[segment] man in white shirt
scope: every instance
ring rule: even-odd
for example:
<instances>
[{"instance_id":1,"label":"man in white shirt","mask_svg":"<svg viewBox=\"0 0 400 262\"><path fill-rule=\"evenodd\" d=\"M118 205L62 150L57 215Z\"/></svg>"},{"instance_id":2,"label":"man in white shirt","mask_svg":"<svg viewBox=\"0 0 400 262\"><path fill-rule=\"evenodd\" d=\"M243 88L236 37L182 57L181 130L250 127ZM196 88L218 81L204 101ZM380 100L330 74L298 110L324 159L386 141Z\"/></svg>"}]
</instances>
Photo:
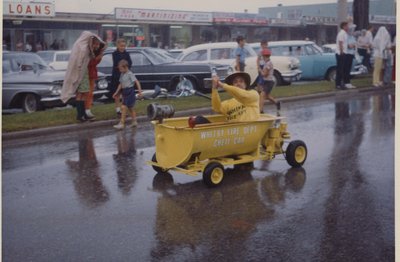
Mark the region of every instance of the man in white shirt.
<instances>
[{"instance_id":1,"label":"man in white shirt","mask_svg":"<svg viewBox=\"0 0 400 262\"><path fill-rule=\"evenodd\" d=\"M347 22L342 22L340 25L341 30L339 32L336 39L336 43L337 47L336 52L336 59L337 63L336 74L336 88L341 89L346 89L343 82L345 73L344 70L345 70L346 56L345 56L348 52L348 32L349 28Z\"/></svg>"}]
</instances>

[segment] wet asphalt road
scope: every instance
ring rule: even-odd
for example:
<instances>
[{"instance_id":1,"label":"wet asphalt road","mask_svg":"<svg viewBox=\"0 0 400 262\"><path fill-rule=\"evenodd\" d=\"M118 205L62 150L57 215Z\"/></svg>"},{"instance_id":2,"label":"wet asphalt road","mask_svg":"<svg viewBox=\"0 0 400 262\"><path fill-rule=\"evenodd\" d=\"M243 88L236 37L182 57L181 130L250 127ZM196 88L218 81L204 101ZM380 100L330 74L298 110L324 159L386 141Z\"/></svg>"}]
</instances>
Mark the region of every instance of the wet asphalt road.
<instances>
[{"instance_id":1,"label":"wet asphalt road","mask_svg":"<svg viewBox=\"0 0 400 262\"><path fill-rule=\"evenodd\" d=\"M211 190L203 185L201 178L172 173L173 183L159 176L145 163L154 153L153 132L150 124L143 124L135 131L127 130L120 132L107 128L28 139L3 141L2 170L2 221L3 261L314 261L394 261L394 92L383 92L352 97L324 99L284 104L283 111L293 138L304 140L308 146L309 156L303 168L292 170L282 157L269 162L256 161L253 169L228 169L224 184Z\"/></svg>"}]
</instances>

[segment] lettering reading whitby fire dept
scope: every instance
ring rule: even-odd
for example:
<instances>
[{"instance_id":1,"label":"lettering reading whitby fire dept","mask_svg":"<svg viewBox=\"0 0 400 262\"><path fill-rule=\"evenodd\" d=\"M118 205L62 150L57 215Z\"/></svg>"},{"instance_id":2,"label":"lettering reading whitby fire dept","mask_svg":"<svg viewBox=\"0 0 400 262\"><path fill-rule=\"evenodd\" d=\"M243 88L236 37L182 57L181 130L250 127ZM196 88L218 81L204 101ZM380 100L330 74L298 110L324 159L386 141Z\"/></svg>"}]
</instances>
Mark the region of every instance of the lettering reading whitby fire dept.
<instances>
[{"instance_id":1,"label":"lettering reading whitby fire dept","mask_svg":"<svg viewBox=\"0 0 400 262\"><path fill-rule=\"evenodd\" d=\"M200 138L203 140L212 140L212 147L221 147L231 145L237 145L245 143L246 137L253 134L257 132L257 125L248 125L250 126L234 127L200 132Z\"/></svg>"}]
</instances>

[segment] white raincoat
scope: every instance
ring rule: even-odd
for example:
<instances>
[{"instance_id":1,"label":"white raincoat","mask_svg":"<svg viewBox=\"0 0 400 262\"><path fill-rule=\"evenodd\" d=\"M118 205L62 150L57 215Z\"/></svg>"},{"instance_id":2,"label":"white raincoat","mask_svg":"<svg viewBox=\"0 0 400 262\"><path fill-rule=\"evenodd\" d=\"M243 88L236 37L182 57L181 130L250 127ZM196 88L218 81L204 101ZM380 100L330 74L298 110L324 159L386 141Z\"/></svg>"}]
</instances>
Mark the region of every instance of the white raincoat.
<instances>
[{"instance_id":1,"label":"white raincoat","mask_svg":"<svg viewBox=\"0 0 400 262\"><path fill-rule=\"evenodd\" d=\"M101 38L95 34L88 31L84 31L76 41L73 46L71 52L61 92L61 99L65 104L71 97L75 96L77 89L83 78L88 66L89 60L95 56L92 49L91 50L93 38L97 38L101 44L100 48L105 45Z\"/></svg>"},{"instance_id":2,"label":"white raincoat","mask_svg":"<svg viewBox=\"0 0 400 262\"><path fill-rule=\"evenodd\" d=\"M391 47L391 38L389 33L385 27L383 26L381 26L378 30L376 35L373 41L374 55L373 53L374 57L385 58L384 55L384 50Z\"/></svg>"}]
</instances>

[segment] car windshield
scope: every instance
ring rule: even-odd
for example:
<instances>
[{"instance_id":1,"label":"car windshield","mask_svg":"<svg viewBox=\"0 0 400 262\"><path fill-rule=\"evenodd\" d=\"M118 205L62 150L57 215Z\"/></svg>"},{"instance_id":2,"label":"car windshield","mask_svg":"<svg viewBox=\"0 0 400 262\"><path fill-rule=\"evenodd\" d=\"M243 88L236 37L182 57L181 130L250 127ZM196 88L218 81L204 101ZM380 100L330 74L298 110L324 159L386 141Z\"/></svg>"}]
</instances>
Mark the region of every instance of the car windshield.
<instances>
[{"instance_id":1,"label":"car windshield","mask_svg":"<svg viewBox=\"0 0 400 262\"><path fill-rule=\"evenodd\" d=\"M323 49L319 46L315 44L313 44L314 49L316 49L318 53L322 54L323 53L324 53Z\"/></svg>"},{"instance_id":2,"label":"car windshield","mask_svg":"<svg viewBox=\"0 0 400 262\"><path fill-rule=\"evenodd\" d=\"M164 50L159 50L155 48L151 48L153 49L144 49L144 52L149 58L152 62L154 64L161 64L172 63L177 62L173 58L165 53Z\"/></svg>"},{"instance_id":3,"label":"car windshield","mask_svg":"<svg viewBox=\"0 0 400 262\"><path fill-rule=\"evenodd\" d=\"M3 57L2 61L3 67L3 72L12 71L17 72L23 70L33 70L36 65L40 69L44 69L48 68L48 67L41 57L35 54L31 53L24 53L20 52L22 53L3 53Z\"/></svg>"},{"instance_id":4,"label":"car windshield","mask_svg":"<svg viewBox=\"0 0 400 262\"><path fill-rule=\"evenodd\" d=\"M47 63L49 63L53 61L54 53L55 52L37 52L38 55Z\"/></svg>"}]
</instances>

